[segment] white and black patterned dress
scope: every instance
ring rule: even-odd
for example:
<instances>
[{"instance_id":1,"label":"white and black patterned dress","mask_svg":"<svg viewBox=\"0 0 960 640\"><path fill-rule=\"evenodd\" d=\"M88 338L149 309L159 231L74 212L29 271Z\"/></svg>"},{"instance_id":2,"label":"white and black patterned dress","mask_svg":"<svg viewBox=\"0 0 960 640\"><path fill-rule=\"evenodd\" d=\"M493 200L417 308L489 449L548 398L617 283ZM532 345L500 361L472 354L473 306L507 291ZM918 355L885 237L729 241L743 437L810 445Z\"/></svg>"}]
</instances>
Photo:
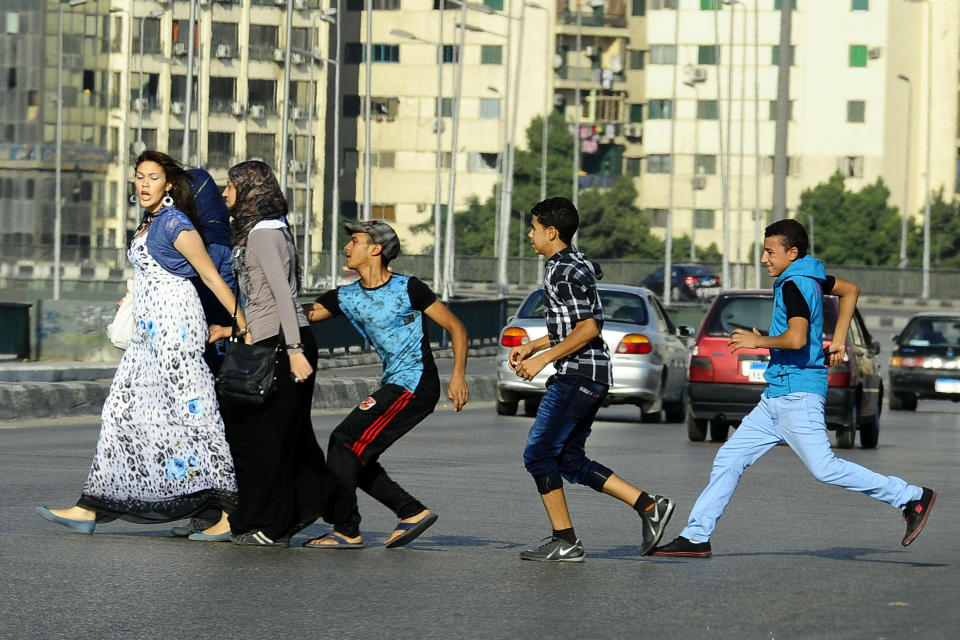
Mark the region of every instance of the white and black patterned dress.
<instances>
[{"instance_id":1,"label":"white and black patterned dress","mask_svg":"<svg viewBox=\"0 0 960 640\"><path fill-rule=\"evenodd\" d=\"M149 254L145 234L134 239L127 255L134 268L134 317L137 329L118 367L102 411L102 423L96 453L78 505L96 511L100 521L118 518L135 522L165 522L184 518L214 507L232 511L236 503L236 483L233 464L215 394L213 378L202 357L209 330L195 289L188 279L169 273Z\"/></svg>"}]
</instances>

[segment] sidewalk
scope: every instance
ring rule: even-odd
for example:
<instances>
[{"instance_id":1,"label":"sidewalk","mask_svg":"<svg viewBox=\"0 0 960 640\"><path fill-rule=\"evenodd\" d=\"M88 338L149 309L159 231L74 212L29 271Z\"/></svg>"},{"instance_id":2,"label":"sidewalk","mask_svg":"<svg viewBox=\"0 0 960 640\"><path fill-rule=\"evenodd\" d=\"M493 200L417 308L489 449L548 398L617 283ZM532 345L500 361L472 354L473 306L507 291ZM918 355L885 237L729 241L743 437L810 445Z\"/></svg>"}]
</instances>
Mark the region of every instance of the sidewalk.
<instances>
[{"instance_id":1,"label":"sidewalk","mask_svg":"<svg viewBox=\"0 0 960 640\"><path fill-rule=\"evenodd\" d=\"M50 362L46 361L32 362L7 361L0 363L0 420L13 420L33 418L99 414L116 370L116 363ZM352 408L381 386L379 376L342 377L342 368L379 364L381 359L374 353L358 353L354 354L321 357L318 363L313 408ZM495 376L492 370L489 375L467 375L471 401L491 401L495 399ZM469 349L469 355L473 357L496 355L496 346L483 346ZM439 360L453 358L452 349L434 349L434 357ZM448 377L441 374L441 388L446 389ZM442 394L441 405L447 399Z\"/></svg>"}]
</instances>

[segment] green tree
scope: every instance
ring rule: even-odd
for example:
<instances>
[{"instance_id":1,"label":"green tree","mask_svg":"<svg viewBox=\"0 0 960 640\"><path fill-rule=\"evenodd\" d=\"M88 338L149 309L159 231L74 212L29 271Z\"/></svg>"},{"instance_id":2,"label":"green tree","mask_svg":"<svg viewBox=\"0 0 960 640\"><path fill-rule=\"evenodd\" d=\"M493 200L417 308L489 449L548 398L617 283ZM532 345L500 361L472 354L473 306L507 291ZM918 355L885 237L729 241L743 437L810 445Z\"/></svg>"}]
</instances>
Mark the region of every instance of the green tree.
<instances>
[{"instance_id":1,"label":"green tree","mask_svg":"<svg viewBox=\"0 0 960 640\"><path fill-rule=\"evenodd\" d=\"M930 249L931 259L931 266L935 268L960 268L960 205L960 201L954 200L950 202L944 201L942 188L932 196L931 205L930 228L931 245ZM917 257L911 264L919 265L922 261L922 229L921 225L916 225L915 236L913 244Z\"/></svg>"},{"instance_id":2,"label":"green tree","mask_svg":"<svg viewBox=\"0 0 960 640\"><path fill-rule=\"evenodd\" d=\"M892 266L898 264L901 229L901 219L896 207L888 205L889 191L880 178L856 192L846 190L843 175L836 171L826 182L804 191L801 195L797 219L806 226L809 234L812 218L814 242L812 253L828 264L852 264Z\"/></svg>"}]
</instances>

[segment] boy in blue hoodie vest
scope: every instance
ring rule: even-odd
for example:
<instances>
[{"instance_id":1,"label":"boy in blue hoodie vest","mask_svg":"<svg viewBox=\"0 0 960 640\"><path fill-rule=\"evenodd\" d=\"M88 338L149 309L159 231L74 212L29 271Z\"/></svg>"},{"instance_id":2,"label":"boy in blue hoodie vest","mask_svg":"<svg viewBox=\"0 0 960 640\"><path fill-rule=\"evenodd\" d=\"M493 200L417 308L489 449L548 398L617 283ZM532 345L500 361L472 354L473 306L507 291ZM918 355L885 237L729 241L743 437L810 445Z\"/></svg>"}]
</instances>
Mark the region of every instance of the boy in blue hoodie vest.
<instances>
[{"instance_id":1,"label":"boy in blue hoodie vest","mask_svg":"<svg viewBox=\"0 0 960 640\"><path fill-rule=\"evenodd\" d=\"M828 383L822 339L822 295L829 294L839 296L839 313L829 355L830 366L844 361L845 342L860 290L852 283L826 275L822 262L806 254L809 240L802 224L787 218L766 227L762 261L774 282L774 307L768 337L756 331L734 330L728 345L733 353L741 348L769 348L770 360L765 375L767 386L757 407L745 417L732 437L718 450L708 485L700 495L680 536L653 551L654 556L710 557L711 549L709 540L745 469L778 443L787 442L818 480L862 493L902 510L907 526L901 545L908 546L922 530L937 494L928 488L910 485L900 478L881 475L835 456L830 447L823 415Z\"/></svg>"}]
</instances>

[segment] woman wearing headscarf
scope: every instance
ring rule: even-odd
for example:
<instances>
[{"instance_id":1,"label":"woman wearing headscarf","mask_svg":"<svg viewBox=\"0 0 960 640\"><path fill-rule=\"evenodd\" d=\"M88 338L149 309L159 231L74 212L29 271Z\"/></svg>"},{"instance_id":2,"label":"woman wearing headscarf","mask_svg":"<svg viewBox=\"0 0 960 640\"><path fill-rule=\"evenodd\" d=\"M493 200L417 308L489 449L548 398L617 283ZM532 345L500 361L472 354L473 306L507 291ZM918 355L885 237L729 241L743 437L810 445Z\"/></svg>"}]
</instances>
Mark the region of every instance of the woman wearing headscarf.
<instances>
[{"instance_id":1,"label":"woman wearing headscarf","mask_svg":"<svg viewBox=\"0 0 960 640\"><path fill-rule=\"evenodd\" d=\"M255 344L280 347L277 392L261 406L234 406L228 401L221 401L228 441L235 460L240 506L229 517L234 540L238 544L258 546L289 546L290 537L323 514L332 486L322 451L315 438L310 415L318 349L300 302L300 271L294 238L286 222L287 204L272 170L262 161L249 161L230 167L224 197L232 215L233 259L240 290L243 295L247 330ZM213 327L210 338L230 335L227 327Z\"/></svg>"}]
</instances>

